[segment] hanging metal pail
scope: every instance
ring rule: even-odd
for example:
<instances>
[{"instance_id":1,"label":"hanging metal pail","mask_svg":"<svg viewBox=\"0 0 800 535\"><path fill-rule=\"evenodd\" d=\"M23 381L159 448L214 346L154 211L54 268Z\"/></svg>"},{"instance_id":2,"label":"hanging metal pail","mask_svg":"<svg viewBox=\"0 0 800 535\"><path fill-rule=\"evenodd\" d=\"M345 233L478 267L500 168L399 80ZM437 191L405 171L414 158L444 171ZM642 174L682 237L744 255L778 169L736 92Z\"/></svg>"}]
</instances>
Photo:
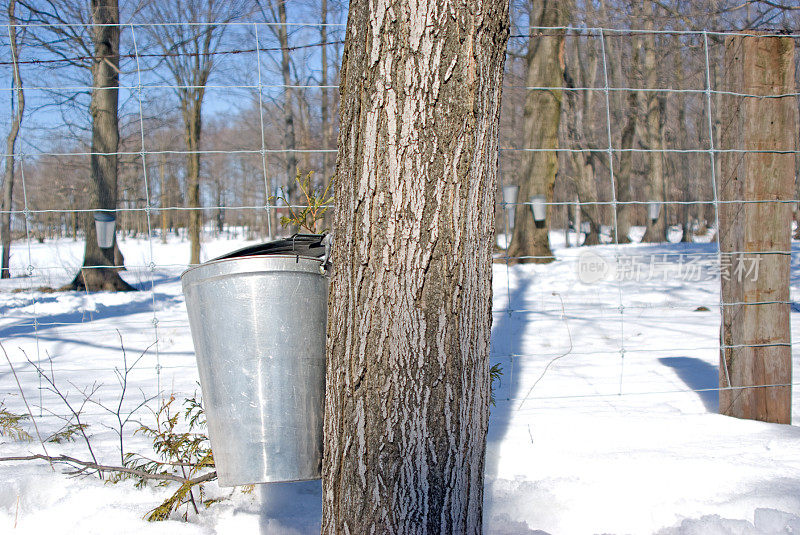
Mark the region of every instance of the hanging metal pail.
<instances>
[{"instance_id":1,"label":"hanging metal pail","mask_svg":"<svg viewBox=\"0 0 800 535\"><path fill-rule=\"evenodd\" d=\"M113 212L105 211L97 211L93 213L95 222L97 241L99 248L109 248L113 246L115 231L115 215Z\"/></svg>"},{"instance_id":2,"label":"hanging metal pail","mask_svg":"<svg viewBox=\"0 0 800 535\"><path fill-rule=\"evenodd\" d=\"M181 276L197 360L209 433L220 486L231 486L256 483L318 479L321 475L325 371L325 338L327 314L328 278L323 272L324 259L287 254L249 256L212 261L189 269Z\"/></svg>"}]
</instances>

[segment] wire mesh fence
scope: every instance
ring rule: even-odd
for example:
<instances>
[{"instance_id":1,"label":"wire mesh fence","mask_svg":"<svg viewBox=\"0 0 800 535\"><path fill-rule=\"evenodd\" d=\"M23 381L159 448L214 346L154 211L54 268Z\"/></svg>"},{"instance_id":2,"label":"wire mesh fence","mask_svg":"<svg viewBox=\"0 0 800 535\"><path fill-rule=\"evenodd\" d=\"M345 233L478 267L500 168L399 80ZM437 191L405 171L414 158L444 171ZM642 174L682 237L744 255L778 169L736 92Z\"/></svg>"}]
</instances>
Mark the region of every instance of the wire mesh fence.
<instances>
[{"instance_id":1,"label":"wire mesh fence","mask_svg":"<svg viewBox=\"0 0 800 535\"><path fill-rule=\"evenodd\" d=\"M492 362L503 367L496 394L499 411L526 413L569 407L599 412L624 405L644 410L665 410L671 404L685 404L690 412L715 412L720 391L796 385L792 383L719 387L717 365L720 350L740 345L720 344L719 325L722 302L720 278L755 274L734 272L719 243L719 209L726 204L798 204L798 198L720 199L720 155L753 153L800 154L796 146L758 150L720 145L722 98L798 98L800 92L759 95L722 89L724 44L735 32L555 27L533 27L530 34L513 34L504 91L497 203ZM159 32L210 27L208 23L119 24L123 44L119 55L120 131L117 241L125 259L123 277L140 291L133 295L50 291L68 282L80 268L83 253L81 220L96 209L88 204L86 178L92 153L86 136L88 100L93 90L86 67L95 57L76 49L43 48L42 42L55 34L84 40L90 24L35 24L7 25L39 36L0 64L21 69L24 87L2 86L9 96L23 89L29 102L16 153L18 186L10 213L16 238L12 244L11 280L1 283L5 294L0 338L40 417L69 418L46 382L49 375L79 400L85 393L106 404L117 398L123 347L132 361L142 356L130 373L131 407L152 396L187 395L196 387L195 364L178 276L190 265L186 214L202 213L203 261L250 242L289 233L278 223L293 189L292 167L316 172L316 185L324 184L334 173L338 69L345 24L234 22L213 25L226 28L217 50L195 53L215 60L213 75L202 84L180 83L170 74L170 62L193 54L179 48L158 51ZM530 39L563 37L565 71L572 76L559 87L526 84L525 56L512 54ZM563 96L557 147L525 146L522 121L527 94L556 92ZM523 183L526 156L535 153L556 153L559 171L548 199L503 199L503 187ZM532 213L538 202L547 208L547 254L509 254L516 218ZM204 91L204 140L197 150L182 146L181 92ZM623 147L622 132L628 115L648 113L648 94L662 114L658 144L645 145L646 132L635 131L636 142ZM186 206L186 157L197 153L202 158L202 207ZM638 56L643 36L654 37L661 53L648 87ZM660 199L649 198L651 155L660 155L666 179ZM0 367L0 398L15 407L21 402L9 366ZM660 210L665 231L659 240L642 243L651 209ZM797 282L797 248L745 252L752 255L783 254L791 256L791 288ZM618 198L620 165L628 165L626 198ZM623 236L617 216L627 207L631 229ZM778 303L797 308L792 299L737 303L748 305ZM294 140L286 141L287 108L293 121ZM98 405L88 405L85 415L108 416ZM288 54L294 71L287 82L283 54ZM279 27L288 28L291 45L280 42ZM591 180L580 182L584 166L591 168ZM785 341L765 340L762 345L793 345Z\"/></svg>"}]
</instances>

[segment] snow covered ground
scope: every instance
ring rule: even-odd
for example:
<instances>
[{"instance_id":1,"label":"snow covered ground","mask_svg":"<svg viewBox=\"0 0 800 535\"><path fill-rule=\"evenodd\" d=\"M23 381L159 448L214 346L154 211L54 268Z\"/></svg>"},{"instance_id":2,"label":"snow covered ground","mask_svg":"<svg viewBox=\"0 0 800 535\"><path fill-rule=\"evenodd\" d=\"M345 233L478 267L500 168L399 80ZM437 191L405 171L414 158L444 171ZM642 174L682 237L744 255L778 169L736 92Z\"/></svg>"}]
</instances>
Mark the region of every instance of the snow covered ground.
<instances>
[{"instance_id":1,"label":"snow covered ground","mask_svg":"<svg viewBox=\"0 0 800 535\"><path fill-rule=\"evenodd\" d=\"M727 533L800 533L800 427L800 396L794 398L794 427L725 418L716 414L719 313L719 284L714 244L665 244L556 248L558 261L545 266L495 266L492 359L504 367L491 416L487 458L485 526L487 533ZM130 376L128 408L159 392L182 399L198 390L191 340L179 278L189 254L188 243L173 238L168 242L128 239L120 243L129 269L122 276L143 291L127 294L46 293L35 288L68 283L80 262L83 243L69 240L14 245L12 263L15 278L0 283L0 340L10 357L43 435L57 430L65 406L44 388L26 357L51 371L74 403L80 400L78 389L99 384L95 399L110 406L120 395L113 369L122 365L121 338L130 361L145 353ZM320 527L319 482L259 486L252 495L239 492L183 522L148 523L141 518L169 494L162 486L137 489L128 481L113 485L95 479L70 477L42 462L0 463L0 533L43 533L57 530L79 533L316 533ZM99 460L118 465L120 450L107 413L94 404L84 410ZM4 359L0 363L0 399L11 412L26 412L12 374ZM38 442L17 442L1 437L0 457L42 452ZM247 244L241 239L221 239L203 244L204 260ZM84 443L48 444L49 453L88 458ZM140 435L126 437L126 450L148 452L148 441ZM793 255L792 295L797 296L800 273L797 255ZM792 314L793 335L797 338L800 316ZM213 484L208 487L213 495L231 494ZM143 422L153 418L147 410L138 413ZM564 244L563 235L553 235L553 243Z\"/></svg>"}]
</instances>

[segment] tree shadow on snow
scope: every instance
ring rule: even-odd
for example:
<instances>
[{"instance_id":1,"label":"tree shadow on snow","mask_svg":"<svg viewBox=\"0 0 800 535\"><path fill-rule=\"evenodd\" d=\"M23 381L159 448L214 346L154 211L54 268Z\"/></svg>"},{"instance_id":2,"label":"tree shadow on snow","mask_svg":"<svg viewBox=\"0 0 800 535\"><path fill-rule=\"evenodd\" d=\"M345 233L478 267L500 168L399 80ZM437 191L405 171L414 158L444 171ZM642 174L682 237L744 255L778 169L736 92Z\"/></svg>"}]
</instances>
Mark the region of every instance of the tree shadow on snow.
<instances>
[{"instance_id":1,"label":"tree shadow on snow","mask_svg":"<svg viewBox=\"0 0 800 535\"><path fill-rule=\"evenodd\" d=\"M517 314L507 311L524 308L524 301L535 277L529 273L517 278L518 284L509 294L507 308L494 314L490 346L490 361L492 365L500 363L502 374L493 386L495 405L490 408L489 428L487 440L488 444L485 473L491 477L497 473L497 456L490 453L492 442L499 443L506 434L513 411L513 405L518 397L519 383L514 377L515 367L519 366L519 359L514 357L523 353L522 335L534 315L528 314Z\"/></svg>"},{"instance_id":2,"label":"tree shadow on snow","mask_svg":"<svg viewBox=\"0 0 800 535\"><path fill-rule=\"evenodd\" d=\"M696 393L701 399L707 411L715 413L719 410L719 391L709 389L716 389L719 384L718 373L719 375L718 367L710 364L698 358L686 357L664 357L659 359L660 363L668 367L673 368L679 377L687 386L693 390L703 390Z\"/></svg>"}]
</instances>

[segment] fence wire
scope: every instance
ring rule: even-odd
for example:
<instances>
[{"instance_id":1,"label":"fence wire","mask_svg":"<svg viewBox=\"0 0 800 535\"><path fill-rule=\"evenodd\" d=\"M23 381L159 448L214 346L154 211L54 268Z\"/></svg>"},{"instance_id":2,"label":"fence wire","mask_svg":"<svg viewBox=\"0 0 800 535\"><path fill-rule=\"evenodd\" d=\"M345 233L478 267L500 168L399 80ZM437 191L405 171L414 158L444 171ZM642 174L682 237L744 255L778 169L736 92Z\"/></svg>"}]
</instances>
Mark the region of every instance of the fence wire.
<instances>
[{"instance_id":1,"label":"fence wire","mask_svg":"<svg viewBox=\"0 0 800 535\"><path fill-rule=\"evenodd\" d=\"M194 373L187 319L174 313L181 301L160 288L190 266L163 249L185 242L179 226L173 244L160 245L155 217L165 211L183 214L191 211L265 214L267 236L276 236L274 215L290 206L302 209L303 205L277 202L277 180L292 180L275 171L270 156L334 154L338 151L320 146L294 147L270 146L269 104L276 100L271 90L321 91L338 89L338 85L305 83L280 84L271 53L341 46L342 40L282 47L264 46L258 31L280 23L225 23L252 33L253 46L215 52L215 56L230 57L252 54L255 58L255 83L211 83L201 86L166 83L141 62L147 58L164 58L170 54L140 53L138 32L167 25L203 25L207 23L119 24L119 28L129 33L133 52L119 56L133 61L134 71L123 73L136 81L118 86L132 95L138 129L139 148L128 142L114 155L135 159L145 199L134 206L118 206L118 214L144 215L146 258L126 261L127 272L148 295L146 300L119 305L121 320L91 309L99 299L85 294L80 314L49 313L55 300L36 284L61 279L79 268L79 258L56 258L45 249L68 248L63 238L37 245L36 217L50 215L74 216L95 211L64 200L56 207L38 207L30 203L26 172L50 157L60 163L108 154L82 149L62 150L55 144L43 145L41 133L17 142L28 146L12 155L18 163L22 205L0 212L11 215L24 232L12 251L28 256L25 265L16 267L15 279L1 287L6 291L19 288L20 303L5 304L0 335L8 351L22 350L33 365L16 370L21 377L32 376L37 385L39 417L64 419L69 415L52 409L55 403L42 378L42 372L72 381L85 374L109 377L120 368L113 358L101 358L86 366L60 365L57 350L76 352L86 345L114 353L114 333L123 333L138 348L150 347L147 365L134 371L139 389L150 392L153 381L158 397L171 392L176 377ZM718 291L725 254L785 254L795 260L797 250L721 252L719 208L726 204L798 204L800 199L718 199L717 156L754 153L800 154L796 147L762 150L717 147L714 96L766 99L800 97L800 91L763 96L713 87L714 64L708 37L723 38L747 34L733 32L554 27L533 27L542 36L561 34L577 39L594 39L599 45L600 86L558 87L506 84L506 90L602 93L605 143L591 147L500 147L501 156L541 152L603 154L607 159L610 199L554 199L544 203L550 211L574 207L578 214L586 207L610 207L611 221L600 250L612 258L617 273L629 262L650 260L652 276L662 273L652 268L653 259L663 255L664 264L697 263ZM500 194L513 173L499 173L498 232L503 238L496 255L496 266L506 274L495 285L495 294L505 293L504 299L496 299L492 312L496 325L511 319L510 336L527 340L501 340L506 331L493 334L492 362L505 363L501 400L517 413L544 410L567 401L584 403L590 408L611 399L690 395L773 387L795 387L796 383L715 387L665 384L662 377L636 378L629 387L625 376L639 355L717 355L723 348L793 346L789 332L785 340L760 344L680 343L646 347L631 340L637 330L673 318L676 313L707 307L718 318L724 306L796 305L793 299L724 303L721 291L715 304L701 298L640 302L654 293L669 293L676 278L664 275L661 286L643 288L617 277L602 298L593 299L584 291L565 304L572 288L551 291L561 305L544 299L546 287L516 299L516 287L546 273L545 268L521 269L514 264L523 260L554 260L566 264L578 262L578 256L562 246L551 256L510 256L506 249L513 229L511 210L533 210L533 201L505 202ZM662 199L660 207L713 206L713 248L677 249L665 244L650 244L662 251L638 251L620 243L618 213L620 207L645 207L653 201L617 199L616 160L623 153L707 156L711 198L703 199ZM198 90L250 91L257 109L258 136L252 147L236 148L208 145L197 151L159 147L151 134L146 91ZM259 179L263 181L263 203L213 204L207 197L202 208L152 203L153 165L161 158L196 154L207 157L256 157ZM697 96L703 99L707 145L681 148L615 147L612 95L631 92ZM614 86L610 81L606 38L629 39L645 35L692 37L701 40L703 88ZM565 392L540 391L553 370L568 360L595 357L578 363L597 370L596 382ZM31 77L38 82L22 88L0 86L0 91L40 92L44 101L57 92L91 92L92 85L41 83L47 76L40 73ZM525 329L540 322L549 329L563 329L568 348L537 347ZM55 63L93 59L77 55L67 58L11 58L0 66L19 66L25 74ZM2 365L0 399L14 400L18 396L6 364ZM550 229L568 247L572 236L579 245L583 229L570 230L569 215L562 226ZM614 334L599 344L596 338L585 339L576 328L593 327L593 321ZM542 370L533 384L519 384L520 366ZM284 23L291 28L344 28L344 24ZM16 24L7 28L78 27L86 25ZM182 350L168 350L164 338L182 338ZM142 235L126 236L130 229L120 228L117 240L142 240ZM225 233L213 230L204 222L205 239ZM245 233L244 225L228 225L228 233ZM38 116L56 105L52 103L32 113ZM128 307L139 320L122 314ZM530 34L514 35L512 39L530 39ZM122 266L94 266L82 269L113 268ZM531 296L543 301L531 307ZM683 233L693 232L683 220ZM795 38L800 35L760 34ZM706 338L718 341L715 330Z\"/></svg>"}]
</instances>

